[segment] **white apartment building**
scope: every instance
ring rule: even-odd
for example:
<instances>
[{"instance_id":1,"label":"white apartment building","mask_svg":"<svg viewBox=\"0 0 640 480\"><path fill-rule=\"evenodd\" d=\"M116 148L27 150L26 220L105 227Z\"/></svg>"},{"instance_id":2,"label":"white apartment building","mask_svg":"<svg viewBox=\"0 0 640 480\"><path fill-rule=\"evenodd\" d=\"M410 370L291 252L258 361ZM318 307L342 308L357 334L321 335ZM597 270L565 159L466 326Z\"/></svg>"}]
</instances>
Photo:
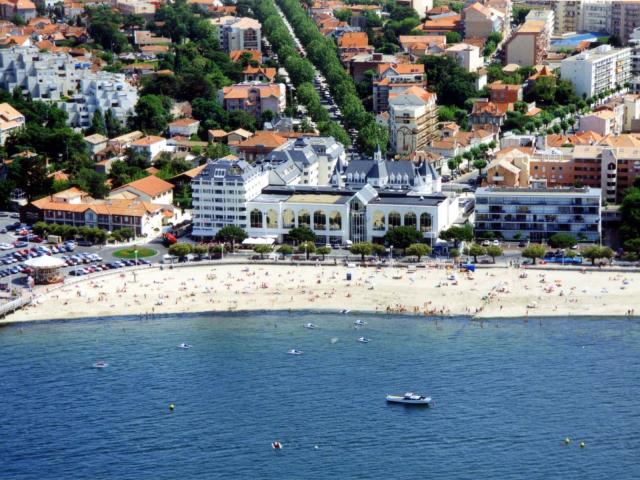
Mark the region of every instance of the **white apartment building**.
<instances>
[{"instance_id":1,"label":"white apartment building","mask_svg":"<svg viewBox=\"0 0 640 480\"><path fill-rule=\"evenodd\" d=\"M261 24L257 20L246 17L223 16L218 18L213 18L209 20L218 29L220 44L223 49L228 53L235 50L252 50L261 52Z\"/></svg>"},{"instance_id":2,"label":"white apartment building","mask_svg":"<svg viewBox=\"0 0 640 480\"><path fill-rule=\"evenodd\" d=\"M325 186L330 183L331 177L337 166L346 163L346 153L342 144L338 142L332 137L310 137L291 139L268 154L261 162L265 167L268 163L271 168L286 164L293 165L294 169L275 170L274 174L287 176L290 180L283 180L283 184L289 184L294 174L299 176L298 184ZM270 185L274 183L270 179Z\"/></svg>"},{"instance_id":3,"label":"white apartment building","mask_svg":"<svg viewBox=\"0 0 640 480\"><path fill-rule=\"evenodd\" d=\"M437 114L436 95L427 91L420 87L412 86L403 91L390 94L389 101L389 127L391 148L394 153L401 155L407 155L419 150L424 150L431 139L435 137L437 129Z\"/></svg>"},{"instance_id":4,"label":"white apartment building","mask_svg":"<svg viewBox=\"0 0 640 480\"><path fill-rule=\"evenodd\" d=\"M191 182L193 211L193 229L192 234L197 237L214 237L221 228L230 225L236 225L244 229L248 228L247 207L247 202L257 197L268 184L269 172L241 160L223 158L209 161L206 166Z\"/></svg>"},{"instance_id":5,"label":"white apartment building","mask_svg":"<svg viewBox=\"0 0 640 480\"><path fill-rule=\"evenodd\" d=\"M420 18L424 18L427 10L433 9L433 0L395 0L398 5L410 7L412 8L419 14Z\"/></svg>"},{"instance_id":6,"label":"white apartment building","mask_svg":"<svg viewBox=\"0 0 640 480\"><path fill-rule=\"evenodd\" d=\"M476 217L475 230L479 233L493 232L508 240L516 238L527 239L533 242L540 242L557 233L567 233L585 241L596 242L600 240L601 226L601 190L587 187L579 188L543 188L497 187L493 186L476 189Z\"/></svg>"},{"instance_id":7,"label":"white apartment building","mask_svg":"<svg viewBox=\"0 0 640 480\"><path fill-rule=\"evenodd\" d=\"M125 80L124 75L105 72L91 72L91 62L76 59L65 53L53 53L41 52L37 47L14 47L0 50L0 87L12 92L17 86L33 98L39 100L50 100L58 102L60 107L68 113L70 126L85 128L90 126L93 113L99 108L103 113L110 108L115 115L124 122L138 100L137 90Z\"/></svg>"},{"instance_id":8,"label":"white apartment building","mask_svg":"<svg viewBox=\"0 0 640 480\"><path fill-rule=\"evenodd\" d=\"M474 73L484 66L484 59L480 54L480 50L478 46L464 43L461 42L453 45L445 50L445 55L454 58L457 62L459 66L469 72Z\"/></svg>"},{"instance_id":9,"label":"white apartment building","mask_svg":"<svg viewBox=\"0 0 640 480\"><path fill-rule=\"evenodd\" d=\"M605 33L611 31L611 22L612 4L611 0L584 0L582 3L581 13L579 27L580 31L591 32L601 32Z\"/></svg>"},{"instance_id":10,"label":"white apartment building","mask_svg":"<svg viewBox=\"0 0 640 480\"><path fill-rule=\"evenodd\" d=\"M551 37L554 33L555 23L555 15L553 10L547 9L542 10L531 10L527 15L525 21L540 21L544 23L544 30L546 34L548 41L550 41Z\"/></svg>"},{"instance_id":11,"label":"white apartment building","mask_svg":"<svg viewBox=\"0 0 640 480\"><path fill-rule=\"evenodd\" d=\"M25 125L25 116L7 103L2 103L0 106L0 145L4 145L9 135L14 131Z\"/></svg>"},{"instance_id":12,"label":"white apartment building","mask_svg":"<svg viewBox=\"0 0 640 480\"><path fill-rule=\"evenodd\" d=\"M125 80L125 75L106 72L96 72L86 71L84 75L78 80L76 92L68 100L59 103L60 108L68 113L68 124L73 127L84 128L90 127L93 115L98 109L103 113L110 109L116 118L125 123L129 114L133 112L138 99L137 89Z\"/></svg>"},{"instance_id":13,"label":"white apartment building","mask_svg":"<svg viewBox=\"0 0 640 480\"><path fill-rule=\"evenodd\" d=\"M622 86L631 81L631 48L614 49L609 45L601 45L595 49L583 52L561 61L561 77L572 82L578 95L593 96L608 89L613 89L617 86Z\"/></svg>"}]
</instances>

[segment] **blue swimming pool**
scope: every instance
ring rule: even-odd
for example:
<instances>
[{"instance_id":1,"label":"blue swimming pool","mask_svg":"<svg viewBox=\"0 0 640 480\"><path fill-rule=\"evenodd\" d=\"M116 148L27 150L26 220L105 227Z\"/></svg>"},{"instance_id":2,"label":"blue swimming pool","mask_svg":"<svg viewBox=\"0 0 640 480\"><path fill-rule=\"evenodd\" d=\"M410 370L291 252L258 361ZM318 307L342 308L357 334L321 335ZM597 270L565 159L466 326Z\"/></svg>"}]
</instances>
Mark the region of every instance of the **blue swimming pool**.
<instances>
[{"instance_id":1,"label":"blue swimming pool","mask_svg":"<svg viewBox=\"0 0 640 480\"><path fill-rule=\"evenodd\" d=\"M553 40L551 41L552 46L560 46L564 47L577 46L580 42L585 41L595 42L599 37L606 36L605 34L591 33L581 33L566 37L561 39Z\"/></svg>"}]
</instances>

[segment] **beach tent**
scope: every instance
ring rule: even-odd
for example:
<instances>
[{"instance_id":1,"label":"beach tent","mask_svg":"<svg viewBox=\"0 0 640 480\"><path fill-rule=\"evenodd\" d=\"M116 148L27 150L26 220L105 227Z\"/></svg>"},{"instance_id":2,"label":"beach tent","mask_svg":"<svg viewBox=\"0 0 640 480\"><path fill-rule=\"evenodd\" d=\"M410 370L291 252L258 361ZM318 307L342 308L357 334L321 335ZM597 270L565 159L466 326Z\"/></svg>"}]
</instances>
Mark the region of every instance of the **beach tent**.
<instances>
[{"instance_id":1,"label":"beach tent","mask_svg":"<svg viewBox=\"0 0 640 480\"><path fill-rule=\"evenodd\" d=\"M272 238L259 238L249 237L242 241L243 246L244 245L251 246L262 245L266 245L270 246L274 244L276 239Z\"/></svg>"}]
</instances>

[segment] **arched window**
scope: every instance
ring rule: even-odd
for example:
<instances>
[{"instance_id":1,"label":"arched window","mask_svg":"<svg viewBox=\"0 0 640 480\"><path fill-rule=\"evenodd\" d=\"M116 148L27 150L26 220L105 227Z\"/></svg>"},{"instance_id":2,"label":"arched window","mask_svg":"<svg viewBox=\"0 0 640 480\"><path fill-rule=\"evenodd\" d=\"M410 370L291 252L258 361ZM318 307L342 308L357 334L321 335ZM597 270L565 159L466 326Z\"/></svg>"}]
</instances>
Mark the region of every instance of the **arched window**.
<instances>
[{"instance_id":1,"label":"arched window","mask_svg":"<svg viewBox=\"0 0 640 480\"><path fill-rule=\"evenodd\" d=\"M404 215L404 225L410 227L416 228L417 226L417 217L415 213L411 212L408 213Z\"/></svg>"},{"instance_id":2,"label":"arched window","mask_svg":"<svg viewBox=\"0 0 640 480\"><path fill-rule=\"evenodd\" d=\"M266 218L267 228L271 229L275 229L278 228L278 215L275 209L269 209L266 215Z\"/></svg>"},{"instance_id":3,"label":"arched window","mask_svg":"<svg viewBox=\"0 0 640 480\"><path fill-rule=\"evenodd\" d=\"M262 213L259 209L255 209L250 212L250 224L251 228L262 228L263 226L263 218Z\"/></svg>"},{"instance_id":4,"label":"arched window","mask_svg":"<svg viewBox=\"0 0 640 480\"><path fill-rule=\"evenodd\" d=\"M336 211L332 211L329 216L329 220L330 230L341 230L342 226L341 218L341 214Z\"/></svg>"},{"instance_id":5,"label":"arched window","mask_svg":"<svg viewBox=\"0 0 640 480\"><path fill-rule=\"evenodd\" d=\"M295 226L295 216L293 211L289 209L285 209L283 212L283 228L294 228Z\"/></svg>"},{"instance_id":6,"label":"arched window","mask_svg":"<svg viewBox=\"0 0 640 480\"><path fill-rule=\"evenodd\" d=\"M422 213L420 217L420 231L423 232L430 232L432 229L432 218L430 214L428 213Z\"/></svg>"},{"instance_id":7,"label":"arched window","mask_svg":"<svg viewBox=\"0 0 640 480\"><path fill-rule=\"evenodd\" d=\"M373 230L378 231L384 231L386 227L386 225L385 216L383 212L379 211L375 211L373 214Z\"/></svg>"},{"instance_id":8,"label":"arched window","mask_svg":"<svg viewBox=\"0 0 640 480\"><path fill-rule=\"evenodd\" d=\"M395 175L392 173L390 176L390 183L395 183Z\"/></svg>"},{"instance_id":9,"label":"arched window","mask_svg":"<svg viewBox=\"0 0 640 480\"><path fill-rule=\"evenodd\" d=\"M347 175L347 179L348 181L352 181L353 180L353 176L352 173L348 173Z\"/></svg>"},{"instance_id":10,"label":"arched window","mask_svg":"<svg viewBox=\"0 0 640 480\"><path fill-rule=\"evenodd\" d=\"M401 226L401 217L400 213L396 212L390 212L388 216L388 222L389 228L392 228Z\"/></svg>"},{"instance_id":11,"label":"arched window","mask_svg":"<svg viewBox=\"0 0 640 480\"><path fill-rule=\"evenodd\" d=\"M324 211L320 210L314 212L314 229L317 230L326 230L327 226L326 223L326 215Z\"/></svg>"},{"instance_id":12,"label":"arched window","mask_svg":"<svg viewBox=\"0 0 640 480\"><path fill-rule=\"evenodd\" d=\"M310 229L310 215L309 211L306 210L302 210L298 212L298 227L309 227Z\"/></svg>"}]
</instances>

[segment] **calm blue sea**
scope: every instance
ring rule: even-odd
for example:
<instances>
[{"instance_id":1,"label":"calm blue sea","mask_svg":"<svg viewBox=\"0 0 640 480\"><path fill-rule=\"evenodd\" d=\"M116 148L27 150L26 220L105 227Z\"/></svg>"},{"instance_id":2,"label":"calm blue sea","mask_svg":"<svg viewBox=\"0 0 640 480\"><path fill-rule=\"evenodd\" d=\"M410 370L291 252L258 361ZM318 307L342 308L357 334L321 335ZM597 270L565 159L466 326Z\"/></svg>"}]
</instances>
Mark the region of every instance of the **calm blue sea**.
<instances>
[{"instance_id":1,"label":"calm blue sea","mask_svg":"<svg viewBox=\"0 0 640 480\"><path fill-rule=\"evenodd\" d=\"M436 322L420 318L271 313L267 314L215 316L187 316L141 321L136 319L98 320L35 324L0 329L0 479L371 479L394 478L466 479L640 479L640 323L622 320L489 321L483 324L455 319ZM433 409L386 405L384 395L409 390L430 395L437 400ZM352 322L359 317L369 322L365 329L355 330ZM91 368L96 359L111 363L104 371ZM271 450L270 443L277 439L285 445L281 452ZM286 355L290 348L305 350L301 357ZM315 322L320 328L312 331L302 328L305 322ZM176 348L182 341L194 345L189 351ZM362 334L372 339L367 345L355 341ZM562 443L566 436L574 440L568 447Z\"/></svg>"}]
</instances>

